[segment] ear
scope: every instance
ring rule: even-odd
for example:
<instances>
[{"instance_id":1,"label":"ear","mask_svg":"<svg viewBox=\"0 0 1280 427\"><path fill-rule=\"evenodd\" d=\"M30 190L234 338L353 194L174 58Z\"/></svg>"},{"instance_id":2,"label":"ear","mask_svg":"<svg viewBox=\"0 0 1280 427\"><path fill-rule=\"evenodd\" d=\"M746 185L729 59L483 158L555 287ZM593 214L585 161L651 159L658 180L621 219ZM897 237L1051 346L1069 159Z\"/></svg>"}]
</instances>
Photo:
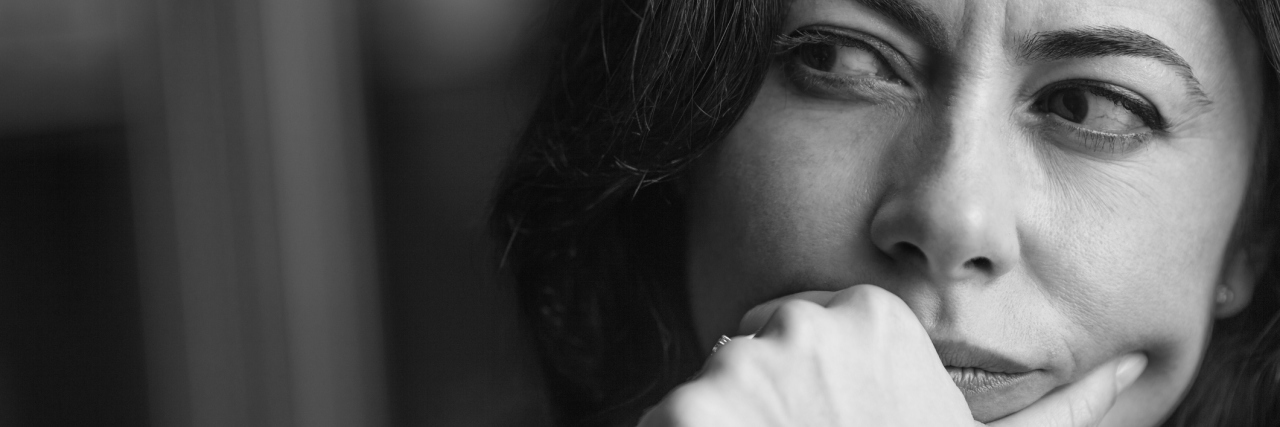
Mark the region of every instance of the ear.
<instances>
[{"instance_id":1,"label":"ear","mask_svg":"<svg viewBox=\"0 0 1280 427\"><path fill-rule=\"evenodd\" d=\"M1215 318L1222 319L1236 315L1249 305L1256 285L1265 271L1272 248L1272 242L1277 233L1274 229L1265 233L1263 238L1252 244L1247 243L1238 245L1228 257L1222 276L1222 280L1219 286L1225 287L1230 293L1231 297L1225 301L1214 301L1213 313Z\"/></svg>"}]
</instances>

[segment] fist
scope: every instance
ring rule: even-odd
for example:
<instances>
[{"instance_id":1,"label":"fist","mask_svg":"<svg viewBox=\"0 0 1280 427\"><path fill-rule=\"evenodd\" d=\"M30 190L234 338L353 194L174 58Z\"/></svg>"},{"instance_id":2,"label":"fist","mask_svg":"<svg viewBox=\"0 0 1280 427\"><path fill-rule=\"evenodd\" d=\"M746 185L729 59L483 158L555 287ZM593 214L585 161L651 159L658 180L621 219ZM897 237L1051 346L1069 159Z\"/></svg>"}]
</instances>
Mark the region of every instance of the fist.
<instances>
[{"instance_id":1,"label":"fist","mask_svg":"<svg viewBox=\"0 0 1280 427\"><path fill-rule=\"evenodd\" d=\"M727 343L710 357L700 377L676 389L644 417L641 426L974 426L964 399L939 360L928 335L906 304L894 294L873 285L859 285L837 292L807 292L772 301L749 311L742 321L744 330L759 330L753 339L739 338Z\"/></svg>"}]
</instances>

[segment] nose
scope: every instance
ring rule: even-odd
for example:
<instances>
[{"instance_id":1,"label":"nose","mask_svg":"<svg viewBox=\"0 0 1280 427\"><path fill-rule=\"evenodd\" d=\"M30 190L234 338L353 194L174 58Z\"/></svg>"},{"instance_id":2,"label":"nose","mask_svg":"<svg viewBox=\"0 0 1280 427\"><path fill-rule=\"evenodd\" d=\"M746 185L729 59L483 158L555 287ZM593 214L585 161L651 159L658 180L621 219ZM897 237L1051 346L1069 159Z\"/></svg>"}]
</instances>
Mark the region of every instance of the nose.
<instances>
[{"instance_id":1,"label":"nose","mask_svg":"<svg viewBox=\"0 0 1280 427\"><path fill-rule=\"evenodd\" d=\"M1018 176L1007 142L1001 142L996 129L971 126L944 126L941 132L923 136L909 148L898 152L896 182L881 200L872 219L870 235L874 245L896 263L898 269L912 269L925 275L931 282L940 284L976 280L987 282L1005 274L1018 262L1020 249L1015 211Z\"/></svg>"}]
</instances>

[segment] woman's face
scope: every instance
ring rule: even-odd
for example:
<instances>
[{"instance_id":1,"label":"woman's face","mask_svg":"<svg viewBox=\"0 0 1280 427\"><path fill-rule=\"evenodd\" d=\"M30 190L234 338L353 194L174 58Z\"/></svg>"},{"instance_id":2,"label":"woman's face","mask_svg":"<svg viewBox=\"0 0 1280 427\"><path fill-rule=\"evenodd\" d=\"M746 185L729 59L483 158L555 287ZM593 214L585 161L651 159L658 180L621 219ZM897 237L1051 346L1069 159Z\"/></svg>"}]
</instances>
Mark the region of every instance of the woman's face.
<instances>
[{"instance_id":1,"label":"woman's face","mask_svg":"<svg viewBox=\"0 0 1280 427\"><path fill-rule=\"evenodd\" d=\"M699 337L709 345L721 334L734 334L741 315L757 303L804 290L836 290L864 282L882 286L908 302L947 363L998 370L1019 367L1033 372L1011 387L964 392L977 420L992 420L1016 411L1116 356L1140 350L1149 356L1149 367L1135 385L1122 395L1106 422L1111 425L1152 425L1172 409L1195 375L1215 313L1214 287L1247 273L1228 243L1244 198L1259 128L1262 80L1256 45L1233 2L1206 0L1153 1L1145 0L793 0L776 61L752 105L725 140L697 167L689 194L689 287ZM991 353L1003 362L961 362Z\"/></svg>"}]
</instances>

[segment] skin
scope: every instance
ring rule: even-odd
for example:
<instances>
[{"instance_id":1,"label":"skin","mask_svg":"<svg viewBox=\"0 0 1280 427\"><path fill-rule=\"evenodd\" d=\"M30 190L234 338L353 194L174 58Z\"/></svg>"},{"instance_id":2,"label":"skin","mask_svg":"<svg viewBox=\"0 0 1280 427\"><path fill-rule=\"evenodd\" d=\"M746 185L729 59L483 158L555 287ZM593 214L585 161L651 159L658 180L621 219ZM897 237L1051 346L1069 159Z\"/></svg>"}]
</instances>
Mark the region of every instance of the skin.
<instances>
[{"instance_id":1,"label":"skin","mask_svg":"<svg viewBox=\"0 0 1280 427\"><path fill-rule=\"evenodd\" d=\"M895 75L899 85L838 91L816 90L791 77L786 64L797 56L781 55L743 118L694 173L689 183L688 284L698 336L710 346L721 334L749 333L772 322L807 331L803 341L778 333L737 350L779 363L746 363L753 357L729 357L730 370L717 368L663 402L669 407L699 393L729 395L766 384L741 379L779 377L802 359L859 362L862 373L904 366L859 354L902 345L889 337L876 341L843 329L842 322L907 322L915 325L873 325L876 330L907 334L916 327L933 343L961 341L1000 352L1035 368L1033 379L997 394L963 393L974 420L986 422L1014 414L1071 386L1126 354L1145 354L1148 368L1116 400L1101 425L1155 425L1173 409L1194 378L1214 319L1231 315L1247 304L1253 272L1230 242L1248 182L1260 120L1262 78L1255 44L1230 1L1052 0L1004 1L908 0L937 17L942 26L939 49L931 49L923 36L853 0L794 0L784 33L817 24L846 29L875 42L874 47L842 51L840 73L857 77ZM1198 102L1175 68L1154 59L1122 55L1042 61L1020 61L1016 48L1033 33L1100 26L1126 27L1155 37L1187 62L1211 103ZM1139 144L1103 145L1083 139L1070 127L1114 127L1142 122L1104 98L1090 98L1091 111L1111 115L1075 124L1036 106L1050 87L1073 78L1119 86L1149 102L1170 125ZM825 295L814 316L773 317L779 301L806 299L801 292L838 293L869 283L899 299L914 316L859 317L848 307L867 304L855 297L833 305ZM901 351L930 355L919 367L939 362L932 346L914 345ZM843 399L887 399L870 391L843 390ZM1214 304L1218 286L1229 287L1236 297L1224 304ZM915 387L947 387L934 376ZM927 395L948 402L956 389ZM742 317L757 306L756 320Z\"/></svg>"},{"instance_id":2,"label":"skin","mask_svg":"<svg viewBox=\"0 0 1280 427\"><path fill-rule=\"evenodd\" d=\"M751 340L741 336L721 346L696 379L677 388L641 419L640 427L697 426L775 426L784 425L827 426L983 426L972 418L964 397L940 364L928 335L902 299L875 285L859 285L838 291L808 291L760 305L745 316L744 324L758 331ZM1098 425L1119 394L1133 383L1146 365L1145 355L1128 355L1101 365L1086 377L1043 398L1031 406L985 427L1074 427Z\"/></svg>"}]
</instances>

